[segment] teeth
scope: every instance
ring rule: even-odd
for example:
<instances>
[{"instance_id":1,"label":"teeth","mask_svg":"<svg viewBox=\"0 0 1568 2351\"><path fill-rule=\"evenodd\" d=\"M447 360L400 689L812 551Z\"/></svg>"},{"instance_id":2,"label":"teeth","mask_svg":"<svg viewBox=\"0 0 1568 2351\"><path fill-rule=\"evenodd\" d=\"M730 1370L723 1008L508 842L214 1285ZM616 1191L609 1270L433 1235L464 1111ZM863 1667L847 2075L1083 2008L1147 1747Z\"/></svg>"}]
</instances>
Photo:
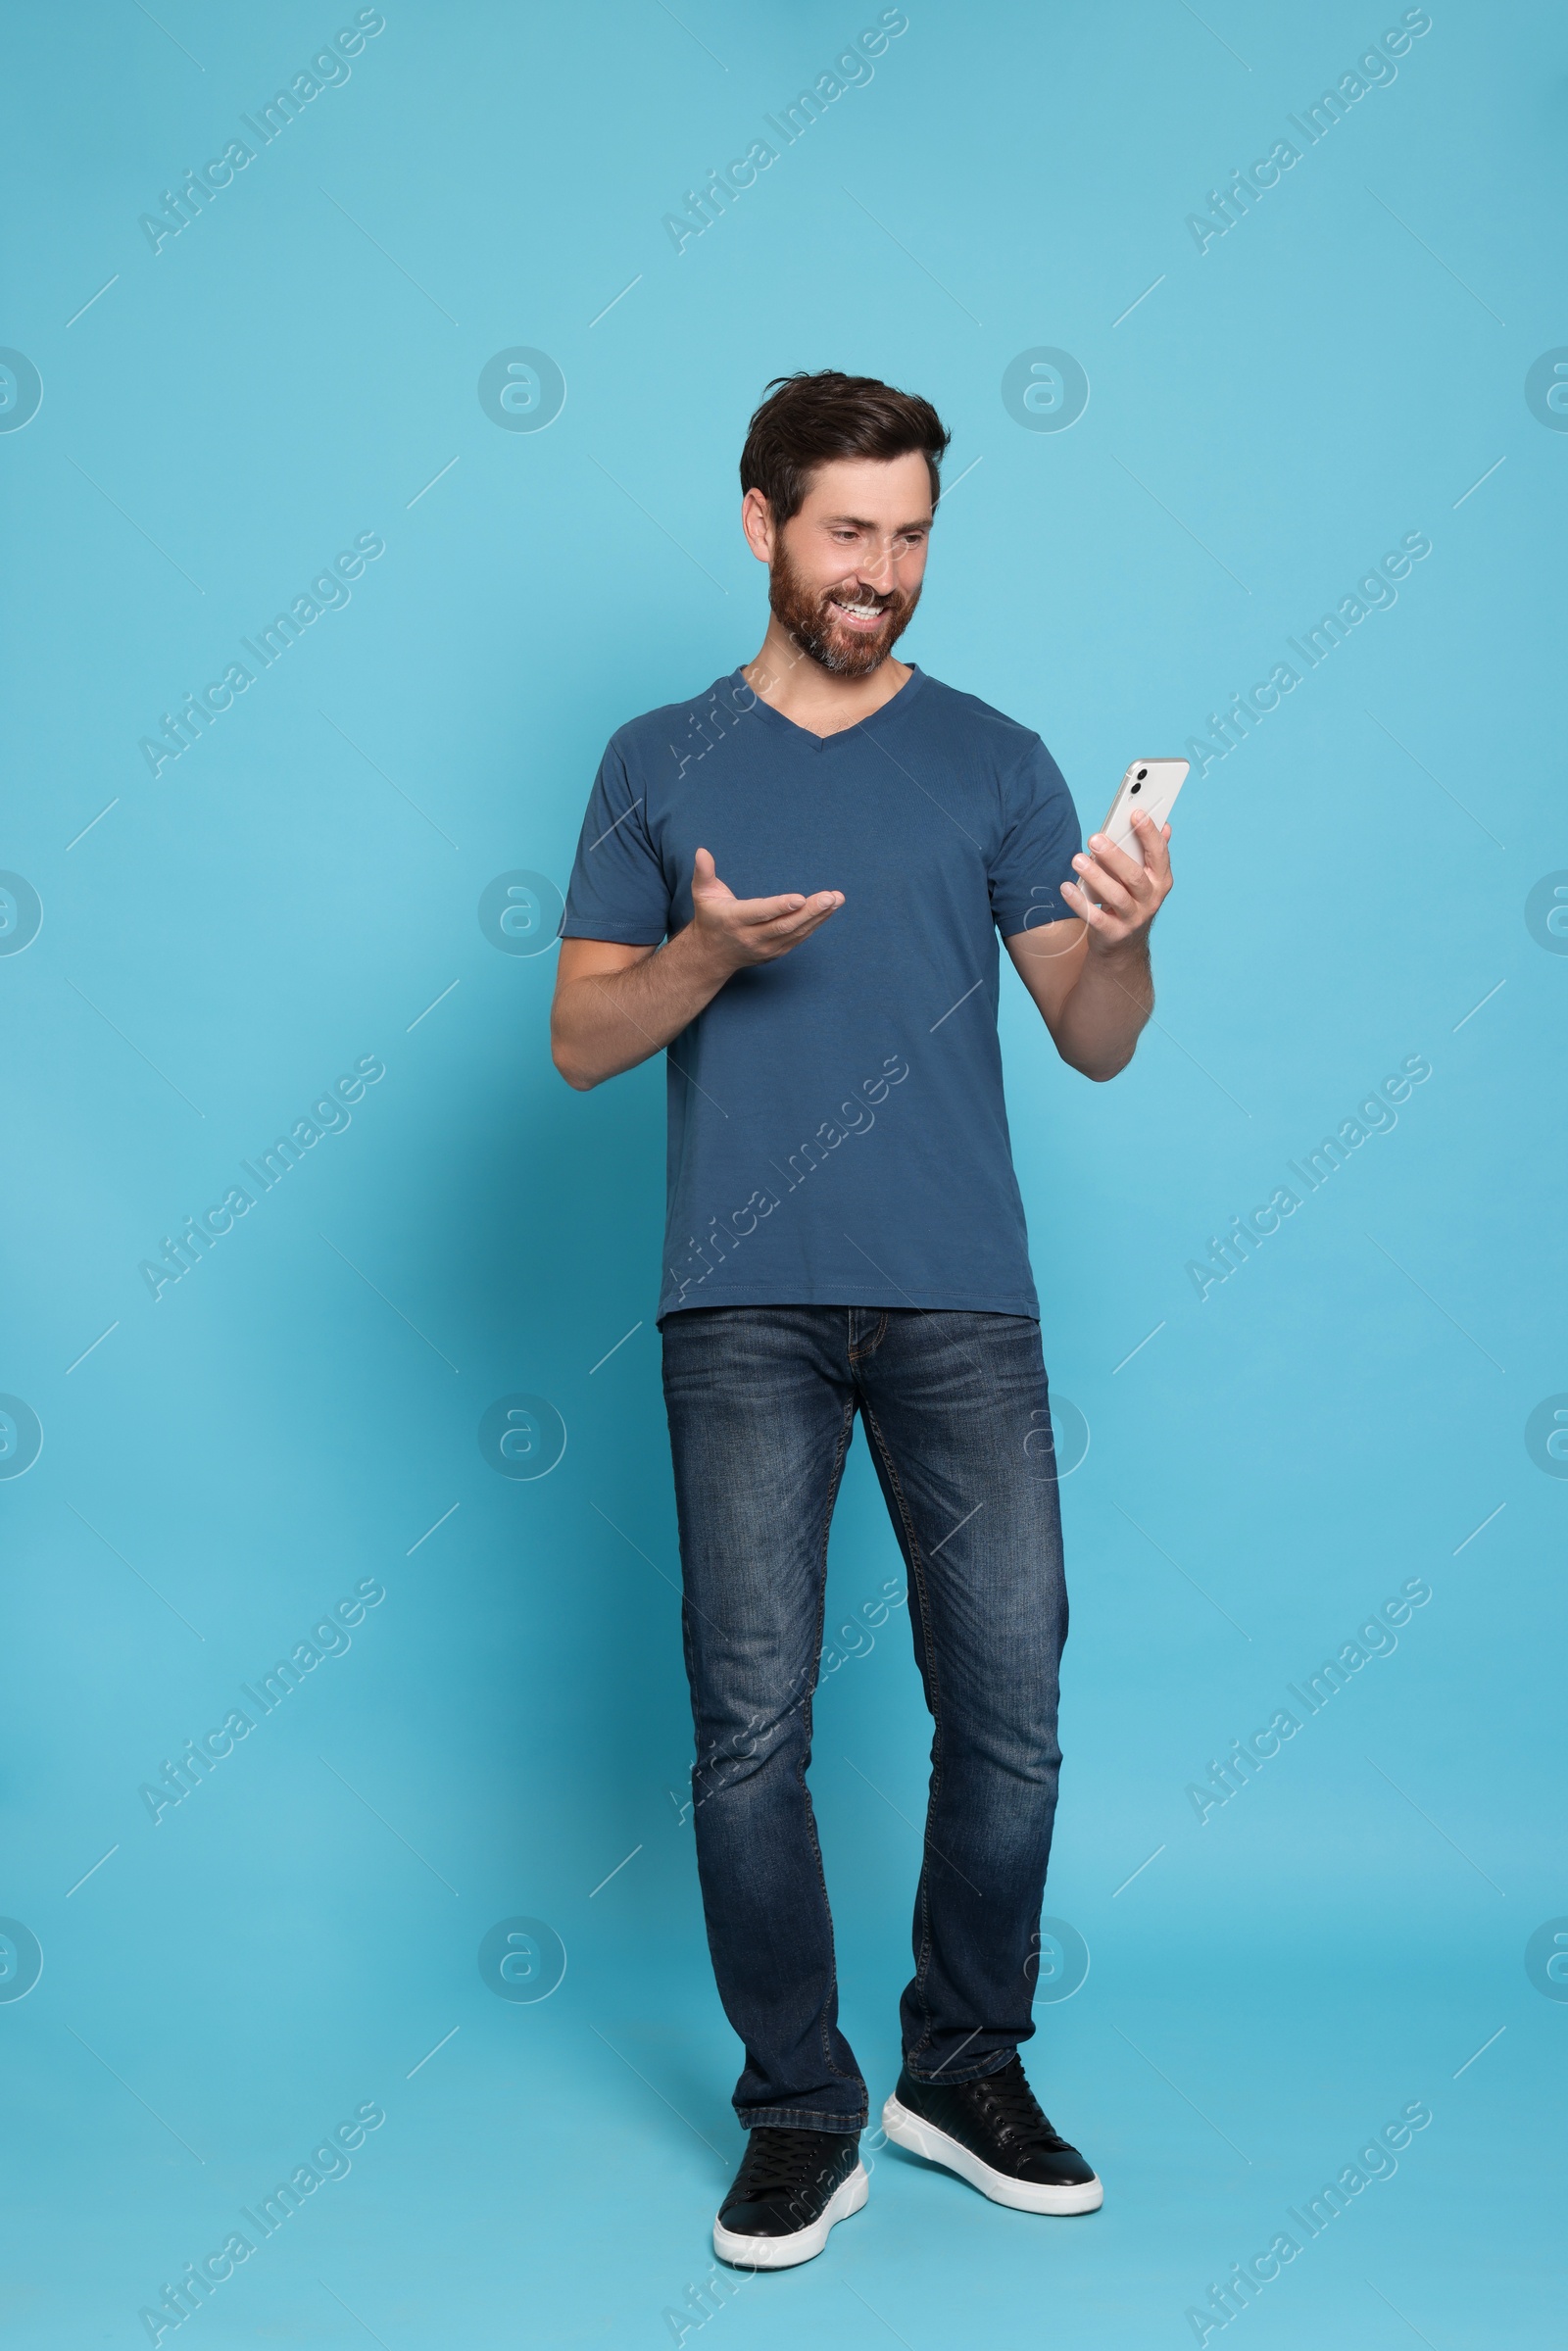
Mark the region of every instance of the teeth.
<instances>
[{"instance_id":1,"label":"teeth","mask_svg":"<svg viewBox=\"0 0 1568 2351\"><path fill-rule=\"evenodd\" d=\"M880 616L881 608L876 606L855 605L846 604L839 600L833 600L840 610L844 611L858 618L870 618Z\"/></svg>"}]
</instances>

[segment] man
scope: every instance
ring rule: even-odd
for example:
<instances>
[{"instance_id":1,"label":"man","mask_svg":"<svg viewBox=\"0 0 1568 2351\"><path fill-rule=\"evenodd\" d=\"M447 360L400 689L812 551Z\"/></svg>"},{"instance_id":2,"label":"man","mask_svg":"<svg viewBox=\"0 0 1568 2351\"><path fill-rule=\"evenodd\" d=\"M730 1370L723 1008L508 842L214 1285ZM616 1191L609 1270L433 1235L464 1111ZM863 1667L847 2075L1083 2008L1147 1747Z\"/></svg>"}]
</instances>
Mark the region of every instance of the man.
<instances>
[{"instance_id":1,"label":"man","mask_svg":"<svg viewBox=\"0 0 1568 2351\"><path fill-rule=\"evenodd\" d=\"M1017 2210L1073 2214L1100 2206L1101 2181L1043 2116L1022 2071L1057 1781L1057 1665L1067 1624L1056 1481L1035 1292L1008 1139L998 1036L999 932L1063 1060L1095 1081L1125 1066L1152 1005L1148 927L1169 888L1168 830L1137 819L1142 863L1095 836L1084 855L1070 794L1038 735L892 656L920 597L948 435L931 405L874 380L827 371L779 379L753 418L741 464L743 531L769 575L770 621L759 657L695 699L637 718L612 736L594 787L569 888L553 1015L554 1059L581 1090L666 1051L668 1117L666 1268L659 1308L682 1556L684 1640L697 1739L693 1815L709 1940L720 1995L747 2056L734 2097L749 2148L713 2229L719 2256L756 2269L808 2260L868 2192L857 2150L867 2091L840 2027L830 1913L807 1780L830 1517L858 1410L906 1564L916 1659L934 1727L929 1807L912 1929L915 1972L901 2000L905 2068L882 2116L889 2136Z\"/></svg>"}]
</instances>

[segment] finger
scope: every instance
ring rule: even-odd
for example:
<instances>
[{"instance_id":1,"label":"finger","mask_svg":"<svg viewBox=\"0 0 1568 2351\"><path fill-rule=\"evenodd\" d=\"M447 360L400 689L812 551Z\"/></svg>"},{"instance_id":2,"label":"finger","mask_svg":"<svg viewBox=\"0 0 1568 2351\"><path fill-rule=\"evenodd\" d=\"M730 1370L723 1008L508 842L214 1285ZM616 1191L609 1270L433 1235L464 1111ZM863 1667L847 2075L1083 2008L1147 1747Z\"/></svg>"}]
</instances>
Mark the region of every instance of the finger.
<instances>
[{"instance_id":1,"label":"finger","mask_svg":"<svg viewBox=\"0 0 1568 2351\"><path fill-rule=\"evenodd\" d=\"M748 940L758 945L772 948L787 948L796 944L828 921L838 909L834 905L807 906L795 914L747 934Z\"/></svg>"},{"instance_id":2,"label":"finger","mask_svg":"<svg viewBox=\"0 0 1568 2351\"><path fill-rule=\"evenodd\" d=\"M1167 846L1170 836L1170 826L1161 828L1141 811L1132 818L1144 852L1144 861L1147 871L1157 880L1166 880L1171 872Z\"/></svg>"},{"instance_id":3,"label":"finger","mask_svg":"<svg viewBox=\"0 0 1568 2351\"><path fill-rule=\"evenodd\" d=\"M1130 888L1111 875L1105 865L1080 852L1072 860L1082 887L1092 892L1106 908L1115 914L1125 917L1137 912L1137 902Z\"/></svg>"},{"instance_id":4,"label":"finger","mask_svg":"<svg viewBox=\"0 0 1568 2351\"><path fill-rule=\"evenodd\" d=\"M826 891L816 893L808 898L798 894L783 898L737 902L736 911L739 919L748 924L766 925L777 922L786 922L809 915L819 921L845 902L842 892Z\"/></svg>"},{"instance_id":5,"label":"finger","mask_svg":"<svg viewBox=\"0 0 1568 2351\"><path fill-rule=\"evenodd\" d=\"M700 893L710 894L725 901L733 901L733 894L717 875L713 857L706 849L699 847L695 853L691 887L694 903Z\"/></svg>"},{"instance_id":6,"label":"finger","mask_svg":"<svg viewBox=\"0 0 1568 2351\"><path fill-rule=\"evenodd\" d=\"M1059 895L1070 905L1074 906L1075 911L1091 928L1102 930L1108 927L1108 918L1103 909L1096 906L1077 883L1065 882L1060 885Z\"/></svg>"},{"instance_id":7,"label":"finger","mask_svg":"<svg viewBox=\"0 0 1568 2351\"><path fill-rule=\"evenodd\" d=\"M804 937L829 919L843 903L842 894L820 894L793 913L761 926L759 935L764 938L785 940L791 942Z\"/></svg>"},{"instance_id":8,"label":"finger","mask_svg":"<svg viewBox=\"0 0 1568 2351\"><path fill-rule=\"evenodd\" d=\"M1116 846L1103 834L1098 833L1091 836L1087 846L1101 867L1135 895L1146 878L1147 864ZM1142 812L1132 820L1136 830Z\"/></svg>"},{"instance_id":9,"label":"finger","mask_svg":"<svg viewBox=\"0 0 1568 2351\"><path fill-rule=\"evenodd\" d=\"M1163 900L1163 892L1157 892L1142 902L1119 907L1106 904L1097 906L1085 891L1079 891L1076 886L1063 884L1063 896L1071 888L1084 910L1085 917L1108 942L1123 943L1146 935Z\"/></svg>"},{"instance_id":10,"label":"finger","mask_svg":"<svg viewBox=\"0 0 1568 2351\"><path fill-rule=\"evenodd\" d=\"M763 925L798 912L809 903L802 893L791 893L773 897L734 902L730 910L735 921L749 927Z\"/></svg>"}]
</instances>

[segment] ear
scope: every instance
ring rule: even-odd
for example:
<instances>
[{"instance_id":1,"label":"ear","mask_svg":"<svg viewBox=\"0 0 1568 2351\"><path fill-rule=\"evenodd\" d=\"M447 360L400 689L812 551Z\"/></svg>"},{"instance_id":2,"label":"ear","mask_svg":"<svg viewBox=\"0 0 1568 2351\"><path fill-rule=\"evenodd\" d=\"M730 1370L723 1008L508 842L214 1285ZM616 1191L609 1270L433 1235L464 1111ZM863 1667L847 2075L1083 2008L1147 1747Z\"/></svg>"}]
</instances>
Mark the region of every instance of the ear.
<instances>
[{"instance_id":1,"label":"ear","mask_svg":"<svg viewBox=\"0 0 1568 2351\"><path fill-rule=\"evenodd\" d=\"M745 493L742 509L742 528L752 552L757 560L771 564L775 551L775 533L770 503L762 492L754 487Z\"/></svg>"}]
</instances>

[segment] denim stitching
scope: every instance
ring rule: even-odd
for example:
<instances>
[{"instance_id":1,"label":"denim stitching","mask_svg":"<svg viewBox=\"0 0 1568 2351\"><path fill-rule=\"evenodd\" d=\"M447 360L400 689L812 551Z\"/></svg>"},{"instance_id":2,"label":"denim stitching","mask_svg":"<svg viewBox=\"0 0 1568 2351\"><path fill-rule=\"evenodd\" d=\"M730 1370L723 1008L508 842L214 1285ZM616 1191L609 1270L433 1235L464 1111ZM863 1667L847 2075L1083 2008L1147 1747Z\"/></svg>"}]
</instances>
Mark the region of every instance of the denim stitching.
<instances>
[{"instance_id":1,"label":"denim stitching","mask_svg":"<svg viewBox=\"0 0 1568 2351\"><path fill-rule=\"evenodd\" d=\"M744 2129L768 2128L792 2128L841 2131L847 2134L858 2133L865 2128L868 2109L863 2107L858 2121L836 2114L823 2114L813 2110L785 2107L766 2107L743 2110L737 2107L736 2114Z\"/></svg>"},{"instance_id":2,"label":"denim stitching","mask_svg":"<svg viewBox=\"0 0 1568 2351\"><path fill-rule=\"evenodd\" d=\"M853 1367L864 1356L876 1352L886 1335L888 1320L888 1309L880 1310L877 1326L868 1339L862 1336L858 1341L854 1337L854 1320L856 1313L869 1310L851 1308L847 1310L849 1335L848 1347L848 1360Z\"/></svg>"},{"instance_id":3,"label":"denim stitching","mask_svg":"<svg viewBox=\"0 0 1568 2351\"><path fill-rule=\"evenodd\" d=\"M945 1750L936 1648L922 1555L918 1538L893 1456L867 1398L862 1397L861 1406L866 1425L883 1458L906 1530L920 1609L935 1733L935 1749L918 1886L918 1897L922 1926L921 1947L916 1962L915 1984L926 2020L926 2031L910 2056L930 2045L934 2021L924 1993L933 1949L929 1917L928 1881L931 1819L941 1790Z\"/></svg>"},{"instance_id":4,"label":"denim stitching","mask_svg":"<svg viewBox=\"0 0 1568 2351\"><path fill-rule=\"evenodd\" d=\"M852 1435L855 1409L853 1398L846 1405L823 1518L819 1558L818 1604L814 1653L819 1667L825 1611L826 1562L832 1514ZM806 1807L806 1823L816 1867L828 1930L830 1961L829 1998L837 1992L836 1947L830 1904L814 1816L806 1786L804 1756L796 1771ZM857 2079L837 2067L831 2054L826 2017L829 2000L825 1999L819 2016L823 2062L830 2073L840 2080ZM808 1689L803 1707L806 1752L811 1745L813 1690Z\"/></svg>"}]
</instances>

